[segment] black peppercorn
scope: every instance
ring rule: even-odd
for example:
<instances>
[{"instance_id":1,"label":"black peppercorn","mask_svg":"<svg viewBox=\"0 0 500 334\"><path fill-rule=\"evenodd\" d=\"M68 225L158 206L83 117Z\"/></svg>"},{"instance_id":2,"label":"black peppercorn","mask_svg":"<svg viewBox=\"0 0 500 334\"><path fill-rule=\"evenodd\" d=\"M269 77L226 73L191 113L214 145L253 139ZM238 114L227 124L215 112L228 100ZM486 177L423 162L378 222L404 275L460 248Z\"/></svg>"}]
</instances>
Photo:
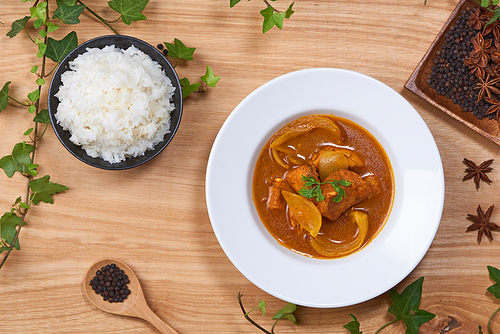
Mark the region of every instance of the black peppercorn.
<instances>
[{"instance_id":1,"label":"black peppercorn","mask_svg":"<svg viewBox=\"0 0 500 334\"><path fill-rule=\"evenodd\" d=\"M435 90L437 95L442 96L451 100L451 102L461 107L464 112L472 112L477 118L482 119L491 105L482 100L478 104L478 90L474 89L479 81L479 80L470 70L464 61L470 55L474 48L471 41L478 32L467 24L468 17L476 8L468 8L462 11L455 24L451 25L448 32L444 34L444 40L441 49L436 51L431 72L427 77L427 82L431 88Z\"/></svg>"},{"instance_id":2,"label":"black peppercorn","mask_svg":"<svg viewBox=\"0 0 500 334\"><path fill-rule=\"evenodd\" d=\"M96 275L92 279L89 284L96 293L102 296L103 300L111 303L116 302L123 302L131 292L128 288L127 284L130 283L127 275L117 266L114 264L107 265L96 271Z\"/></svg>"}]
</instances>

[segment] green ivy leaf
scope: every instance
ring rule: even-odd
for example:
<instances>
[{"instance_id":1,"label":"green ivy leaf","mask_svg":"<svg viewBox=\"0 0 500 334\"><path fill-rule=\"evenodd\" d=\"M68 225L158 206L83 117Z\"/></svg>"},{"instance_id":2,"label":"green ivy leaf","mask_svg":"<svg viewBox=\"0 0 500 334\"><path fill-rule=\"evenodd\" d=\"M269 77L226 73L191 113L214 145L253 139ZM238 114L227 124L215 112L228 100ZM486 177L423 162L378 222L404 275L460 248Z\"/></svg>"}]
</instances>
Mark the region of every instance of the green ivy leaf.
<instances>
[{"instance_id":1,"label":"green ivy leaf","mask_svg":"<svg viewBox=\"0 0 500 334\"><path fill-rule=\"evenodd\" d=\"M258 307L261 312L262 312L264 318L266 309L266 303L264 301L260 300L259 303Z\"/></svg>"},{"instance_id":2,"label":"green ivy leaf","mask_svg":"<svg viewBox=\"0 0 500 334\"><path fill-rule=\"evenodd\" d=\"M11 212L6 212L0 219L0 238L4 240L7 244L11 245L15 237L17 232L16 227L20 225L22 220L15 214ZM20 249L19 238L15 243L14 247L17 251ZM10 249L7 247L0 247L0 253L4 251ZM25 222L22 223L25 225Z\"/></svg>"},{"instance_id":3,"label":"green ivy leaf","mask_svg":"<svg viewBox=\"0 0 500 334\"><path fill-rule=\"evenodd\" d=\"M36 106L33 104L28 107L28 112L30 113L34 113L36 110Z\"/></svg>"},{"instance_id":4,"label":"green ivy leaf","mask_svg":"<svg viewBox=\"0 0 500 334\"><path fill-rule=\"evenodd\" d=\"M194 48L186 47L183 42L176 38L174 38L174 43L163 42L166 47L168 51L168 55L173 58L177 58L187 60L193 60L193 54L196 49L197 48Z\"/></svg>"},{"instance_id":5,"label":"green ivy leaf","mask_svg":"<svg viewBox=\"0 0 500 334\"><path fill-rule=\"evenodd\" d=\"M41 78L39 78L36 80L36 84L40 86L45 84L45 79Z\"/></svg>"},{"instance_id":6,"label":"green ivy leaf","mask_svg":"<svg viewBox=\"0 0 500 334\"><path fill-rule=\"evenodd\" d=\"M26 172L25 166L31 162L30 154L33 150L33 146L24 142L15 144L11 155L5 156L0 159L0 166L4 171L9 178L13 176L16 171Z\"/></svg>"},{"instance_id":7,"label":"green ivy leaf","mask_svg":"<svg viewBox=\"0 0 500 334\"><path fill-rule=\"evenodd\" d=\"M435 315L427 311L418 309L420 303L424 277L421 277L405 288L401 294L397 293L395 289L390 289L390 297L393 303L388 309L389 312L395 315L397 320L403 320L407 328L406 334L418 334L419 327L423 324L429 321L435 317Z\"/></svg>"},{"instance_id":8,"label":"green ivy leaf","mask_svg":"<svg viewBox=\"0 0 500 334\"><path fill-rule=\"evenodd\" d=\"M48 203L53 204L53 200L52 195L70 189L65 186L60 184L49 182L51 176L47 175L43 177L29 182L29 186L33 192L30 198L34 204L38 204L41 201Z\"/></svg>"},{"instance_id":9,"label":"green ivy leaf","mask_svg":"<svg viewBox=\"0 0 500 334\"><path fill-rule=\"evenodd\" d=\"M268 31L275 26L276 26L280 29L284 28L283 27L283 21L285 17L285 14L280 12L275 12L273 8L272 7L268 7L265 9L260 11L261 14L264 18L262 34Z\"/></svg>"},{"instance_id":10,"label":"green ivy leaf","mask_svg":"<svg viewBox=\"0 0 500 334\"><path fill-rule=\"evenodd\" d=\"M36 72L38 69L38 65L34 65L31 69L30 72L32 73L36 73Z\"/></svg>"},{"instance_id":11,"label":"green ivy leaf","mask_svg":"<svg viewBox=\"0 0 500 334\"><path fill-rule=\"evenodd\" d=\"M488 7L489 5L489 0L481 0L481 6L484 7Z\"/></svg>"},{"instance_id":12,"label":"green ivy leaf","mask_svg":"<svg viewBox=\"0 0 500 334\"><path fill-rule=\"evenodd\" d=\"M219 76L215 76L213 71L212 70L208 64L207 67L205 75L200 78L201 80L211 87L216 87L217 82L219 81L221 77Z\"/></svg>"},{"instance_id":13,"label":"green ivy leaf","mask_svg":"<svg viewBox=\"0 0 500 334\"><path fill-rule=\"evenodd\" d=\"M491 279L495 281L496 283L488 288L487 291L494 295L497 299L500 299L500 269L499 271L496 267L488 266L489 275Z\"/></svg>"},{"instance_id":14,"label":"green ivy leaf","mask_svg":"<svg viewBox=\"0 0 500 334\"><path fill-rule=\"evenodd\" d=\"M58 8L53 13L55 18L60 19L66 24L76 24L80 23L79 17L83 11L86 7L85 5L74 5L72 6L58 6Z\"/></svg>"},{"instance_id":15,"label":"green ivy leaf","mask_svg":"<svg viewBox=\"0 0 500 334\"><path fill-rule=\"evenodd\" d=\"M78 46L78 40L76 32L72 31L62 39L59 41L49 37L47 41L47 49L45 55L56 63L60 63L65 57L68 54L75 48Z\"/></svg>"},{"instance_id":16,"label":"green ivy leaf","mask_svg":"<svg viewBox=\"0 0 500 334\"><path fill-rule=\"evenodd\" d=\"M33 24L33 25L35 29L39 29L44 23L45 22L41 19L39 18L35 20Z\"/></svg>"},{"instance_id":17,"label":"green ivy leaf","mask_svg":"<svg viewBox=\"0 0 500 334\"><path fill-rule=\"evenodd\" d=\"M31 15L31 19L39 19L43 22L41 23L45 23L46 19L47 3L48 2L41 2L35 7L31 7L30 9Z\"/></svg>"},{"instance_id":18,"label":"green ivy leaf","mask_svg":"<svg viewBox=\"0 0 500 334\"><path fill-rule=\"evenodd\" d=\"M28 94L27 96L30 101L34 102L38 100L40 96L40 92L38 89Z\"/></svg>"},{"instance_id":19,"label":"green ivy leaf","mask_svg":"<svg viewBox=\"0 0 500 334\"><path fill-rule=\"evenodd\" d=\"M59 27L59 25L57 25L49 21L49 22L46 23L46 25L48 29L49 32L53 32L57 30Z\"/></svg>"},{"instance_id":20,"label":"green ivy leaf","mask_svg":"<svg viewBox=\"0 0 500 334\"><path fill-rule=\"evenodd\" d=\"M27 136L31 134L34 129L32 128L29 129L22 134L26 136Z\"/></svg>"},{"instance_id":21,"label":"green ivy leaf","mask_svg":"<svg viewBox=\"0 0 500 334\"><path fill-rule=\"evenodd\" d=\"M15 37L16 35L24 29L27 22L30 18L30 16L25 16L24 18L20 19L17 20L12 23L11 29L6 35L10 37L11 38Z\"/></svg>"},{"instance_id":22,"label":"green ivy leaf","mask_svg":"<svg viewBox=\"0 0 500 334\"><path fill-rule=\"evenodd\" d=\"M57 6L60 7L64 6L65 7L70 7L75 5L77 0L56 0Z\"/></svg>"},{"instance_id":23,"label":"green ivy leaf","mask_svg":"<svg viewBox=\"0 0 500 334\"><path fill-rule=\"evenodd\" d=\"M230 0L230 5L231 9L233 7L241 1L242 0Z\"/></svg>"},{"instance_id":24,"label":"green ivy leaf","mask_svg":"<svg viewBox=\"0 0 500 334\"><path fill-rule=\"evenodd\" d=\"M290 18L293 13L294 15L294 12L292 8L293 8L294 2L292 2L289 6L287 10L285 12L285 18L288 19Z\"/></svg>"},{"instance_id":25,"label":"green ivy leaf","mask_svg":"<svg viewBox=\"0 0 500 334\"><path fill-rule=\"evenodd\" d=\"M345 328L352 334L362 334L362 331L360 331L360 324L356 317L354 315L350 314L353 320L347 324L342 326Z\"/></svg>"},{"instance_id":26,"label":"green ivy leaf","mask_svg":"<svg viewBox=\"0 0 500 334\"><path fill-rule=\"evenodd\" d=\"M0 112L6 109L8 104L8 94L9 88L8 86L10 85L11 81L7 81L9 82L6 82L0 91Z\"/></svg>"},{"instance_id":27,"label":"green ivy leaf","mask_svg":"<svg viewBox=\"0 0 500 334\"><path fill-rule=\"evenodd\" d=\"M296 310L296 305L291 303L287 303L287 305L277 312L272 318L274 320L288 319L292 322L297 325L296 319L292 313Z\"/></svg>"},{"instance_id":28,"label":"green ivy leaf","mask_svg":"<svg viewBox=\"0 0 500 334\"><path fill-rule=\"evenodd\" d=\"M114 10L121 14L122 21L126 24L129 25L134 21L146 20L147 18L141 13L145 8L149 1L150 0L113 0L108 2L109 7Z\"/></svg>"},{"instance_id":29,"label":"green ivy leaf","mask_svg":"<svg viewBox=\"0 0 500 334\"><path fill-rule=\"evenodd\" d=\"M33 122L48 124L52 123L51 122L50 119L49 112L47 109L43 109L34 117Z\"/></svg>"},{"instance_id":30,"label":"green ivy leaf","mask_svg":"<svg viewBox=\"0 0 500 334\"><path fill-rule=\"evenodd\" d=\"M184 99L192 93L197 91L201 85L200 83L195 83L191 84L188 78L184 78L180 80L180 83L182 87L182 93Z\"/></svg>"}]
</instances>

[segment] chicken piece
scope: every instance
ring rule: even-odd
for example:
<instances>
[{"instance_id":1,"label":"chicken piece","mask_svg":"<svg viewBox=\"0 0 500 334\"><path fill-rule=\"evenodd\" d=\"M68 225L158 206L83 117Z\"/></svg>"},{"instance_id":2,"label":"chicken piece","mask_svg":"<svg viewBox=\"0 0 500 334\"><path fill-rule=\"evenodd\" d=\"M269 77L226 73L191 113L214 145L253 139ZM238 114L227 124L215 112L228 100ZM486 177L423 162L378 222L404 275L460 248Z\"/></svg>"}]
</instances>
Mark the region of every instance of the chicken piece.
<instances>
[{"instance_id":1,"label":"chicken piece","mask_svg":"<svg viewBox=\"0 0 500 334\"><path fill-rule=\"evenodd\" d=\"M287 172L285 176L286 180L291 187L297 192L304 187L305 180L304 182L302 179L303 176L312 177L319 181L319 176L312 165L307 164L291 169Z\"/></svg>"},{"instance_id":2,"label":"chicken piece","mask_svg":"<svg viewBox=\"0 0 500 334\"><path fill-rule=\"evenodd\" d=\"M282 178L276 177L273 181L271 186L269 188L269 194L267 204L268 209L283 209L286 207L286 203L281 193L282 190L286 190L289 187L286 181Z\"/></svg>"},{"instance_id":3,"label":"chicken piece","mask_svg":"<svg viewBox=\"0 0 500 334\"><path fill-rule=\"evenodd\" d=\"M363 180L368 183L369 186L371 187L372 191L369 196L370 197L372 197L378 194L382 191L382 185L380 179L375 175L371 174L364 177Z\"/></svg>"},{"instance_id":4,"label":"chicken piece","mask_svg":"<svg viewBox=\"0 0 500 334\"><path fill-rule=\"evenodd\" d=\"M351 183L349 186L340 186L345 192L345 196L339 202L335 202L333 199L338 194L330 183L321 185L322 194L324 195L325 199L316 203L319 210L322 215L332 220L333 221L339 218L346 210L367 198L372 192L372 187L357 174L348 170L340 170L331 174L326 178L325 182L331 180L345 180Z\"/></svg>"}]
</instances>

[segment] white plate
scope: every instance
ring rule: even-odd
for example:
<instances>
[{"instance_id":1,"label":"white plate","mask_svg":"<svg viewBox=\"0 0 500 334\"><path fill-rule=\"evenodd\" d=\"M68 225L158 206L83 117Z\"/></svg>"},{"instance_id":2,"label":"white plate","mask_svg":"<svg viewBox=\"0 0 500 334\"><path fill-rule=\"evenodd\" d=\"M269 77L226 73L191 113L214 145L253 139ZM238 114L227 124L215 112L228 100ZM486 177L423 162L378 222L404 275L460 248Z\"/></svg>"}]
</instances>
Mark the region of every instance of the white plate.
<instances>
[{"instance_id":1,"label":"white plate","mask_svg":"<svg viewBox=\"0 0 500 334\"><path fill-rule=\"evenodd\" d=\"M261 289L278 298L298 305L316 307L341 307L360 303L382 294L403 280L419 263L432 243L441 218L444 199L444 181L442 164L436 144L428 128L416 110L398 93L381 82L362 74L346 70L327 68L316 68L293 72L274 79L255 90L238 105L223 124L212 147L207 168L206 183L206 198L210 220L219 243L230 260L243 275ZM261 222L252 201L252 180L255 163L262 148L274 132L297 117L317 113L332 114L352 120L365 128L375 136L385 149L392 164L395 180L395 198L392 211L385 226L376 238L359 252L341 259L321 260L302 256L278 244Z\"/></svg>"}]
</instances>

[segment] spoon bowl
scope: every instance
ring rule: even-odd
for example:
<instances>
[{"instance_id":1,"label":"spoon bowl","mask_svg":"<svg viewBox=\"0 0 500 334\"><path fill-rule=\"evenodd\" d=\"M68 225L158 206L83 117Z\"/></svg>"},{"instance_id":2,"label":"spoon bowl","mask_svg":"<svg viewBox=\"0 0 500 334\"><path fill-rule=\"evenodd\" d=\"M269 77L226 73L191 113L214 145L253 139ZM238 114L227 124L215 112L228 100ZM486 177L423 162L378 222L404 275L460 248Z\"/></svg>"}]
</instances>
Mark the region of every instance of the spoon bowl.
<instances>
[{"instance_id":1,"label":"spoon bowl","mask_svg":"<svg viewBox=\"0 0 500 334\"><path fill-rule=\"evenodd\" d=\"M101 259L93 264L87 271L84 278L84 290L89 300L98 308L106 312L121 315L141 318L147 321L164 334L180 334L161 319L151 310L146 301L139 281L133 270L125 262L115 259ZM103 300L102 296L94 291L89 283L96 274L96 271L112 263L116 264L127 275L129 280L128 287L131 292L123 302L116 302L112 303Z\"/></svg>"}]
</instances>

